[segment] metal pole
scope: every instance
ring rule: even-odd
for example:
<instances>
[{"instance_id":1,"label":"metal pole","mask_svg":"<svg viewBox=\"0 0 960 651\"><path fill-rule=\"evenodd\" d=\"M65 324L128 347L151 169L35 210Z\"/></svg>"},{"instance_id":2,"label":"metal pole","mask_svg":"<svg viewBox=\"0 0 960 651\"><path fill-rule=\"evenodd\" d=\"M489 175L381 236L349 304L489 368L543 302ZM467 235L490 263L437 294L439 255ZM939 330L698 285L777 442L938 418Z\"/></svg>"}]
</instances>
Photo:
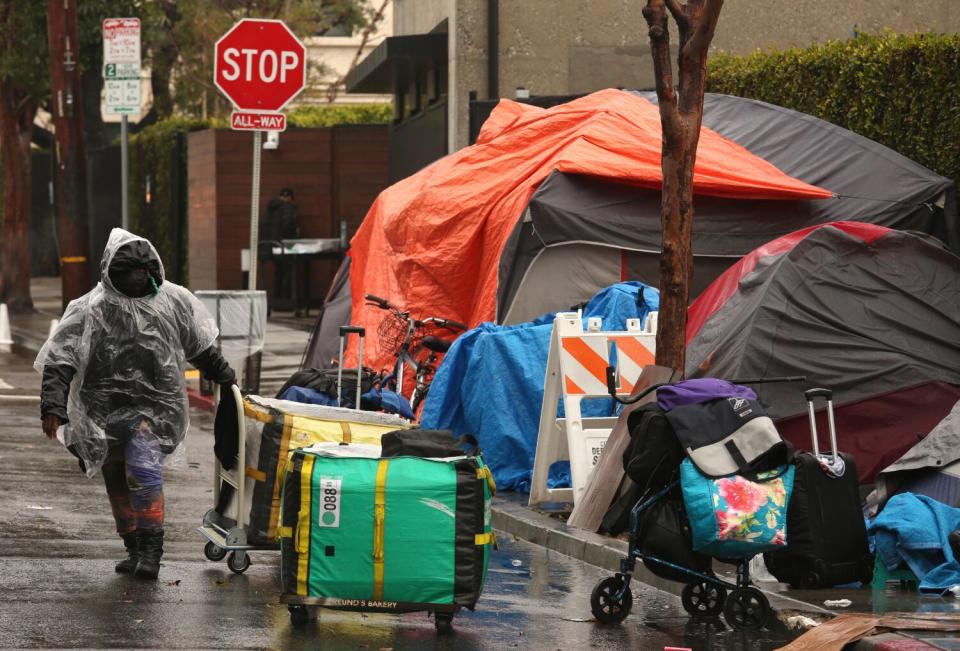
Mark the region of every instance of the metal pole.
<instances>
[{"instance_id":1,"label":"metal pole","mask_svg":"<svg viewBox=\"0 0 960 651\"><path fill-rule=\"evenodd\" d=\"M121 117L121 188L122 228L129 231L129 180L128 115L124 112Z\"/></svg>"},{"instance_id":2,"label":"metal pole","mask_svg":"<svg viewBox=\"0 0 960 651\"><path fill-rule=\"evenodd\" d=\"M262 135L261 130L255 130L253 142L253 158L251 204L250 245L248 289L253 292L257 287L258 253L259 198L260 190L261 147Z\"/></svg>"}]
</instances>

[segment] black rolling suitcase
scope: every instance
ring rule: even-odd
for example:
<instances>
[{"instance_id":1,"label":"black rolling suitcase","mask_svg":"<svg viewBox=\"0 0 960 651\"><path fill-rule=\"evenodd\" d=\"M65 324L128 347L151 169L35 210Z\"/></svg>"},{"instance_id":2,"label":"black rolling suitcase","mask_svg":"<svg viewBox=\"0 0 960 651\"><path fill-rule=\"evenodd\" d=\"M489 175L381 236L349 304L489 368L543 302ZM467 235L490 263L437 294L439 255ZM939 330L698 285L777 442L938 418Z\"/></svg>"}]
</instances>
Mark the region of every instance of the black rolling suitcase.
<instances>
[{"instance_id":1,"label":"black rolling suitcase","mask_svg":"<svg viewBox=\"0 0 960 651\"><path fill-rule=\"evenodd\" d=\"M796 471L794 487L787 514L787 549L763 554L767 567L778 580L794 587L819 588L861 581L868 584L871 579L872 565L868 550L866 531L860 503L855 460L850 454L838 453L831 391L827 389L811 389L805 393L810 418L813 452L795 455ZM820 455L813 400L818 397L826 398L832 454Z\"/></svg>"}]
</instances>

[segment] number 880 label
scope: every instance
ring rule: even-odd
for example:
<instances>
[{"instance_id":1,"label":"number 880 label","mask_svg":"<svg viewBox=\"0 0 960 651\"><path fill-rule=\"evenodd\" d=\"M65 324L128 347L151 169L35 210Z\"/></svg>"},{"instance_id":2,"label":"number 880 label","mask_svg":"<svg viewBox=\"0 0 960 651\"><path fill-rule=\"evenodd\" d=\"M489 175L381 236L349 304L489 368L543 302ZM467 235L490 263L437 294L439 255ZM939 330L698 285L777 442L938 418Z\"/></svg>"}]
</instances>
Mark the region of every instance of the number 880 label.
<instances>
[{"instance_id":1,"label":"number 880 label","mask_svg":"<svg viewBox=\"0 0 960 651\"><path fill-rule=\"evenodd\" d=\"M323 527L338 528L340 517L341 485L341 479L337 479L325 477L321 477L318 504L319 517L316 526Z\"/></svg>"}]
</instances>

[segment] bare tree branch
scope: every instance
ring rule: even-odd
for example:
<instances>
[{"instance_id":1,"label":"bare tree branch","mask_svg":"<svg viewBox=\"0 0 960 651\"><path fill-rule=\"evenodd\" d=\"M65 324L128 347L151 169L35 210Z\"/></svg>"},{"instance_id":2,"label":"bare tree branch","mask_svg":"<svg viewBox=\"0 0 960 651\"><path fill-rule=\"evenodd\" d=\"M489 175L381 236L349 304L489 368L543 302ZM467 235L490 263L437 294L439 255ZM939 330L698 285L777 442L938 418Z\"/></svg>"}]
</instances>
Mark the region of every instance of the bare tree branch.
<instances>
[{"instance_id":1,"label":"bare tree branch","mask_svg":"<svg viewBox=\"0 0 960 651\"><path fill-rule=\"evenodd\" d=\"M689 24L689 19L686 12L686 5L682 4L679 0L665 0L666 5L671 14L680 27L683 28Z\"/></svg>"},{"instance_id":2,"label":"bare tree branch","mask_svg":"<svg viewBox=\"0 0 960 651\"><path fill-rule=\"evenodd\" d=\"M701 56L705 59L708 47L712 41L724 0L704 0L704 6L700 9L702 13L695 22L695 28L688 41L683 46L682 55L696 55Z\"/></svg>"},{"instance_id":3,"label":"bare tree branch","mask_svg":"<svg viewBox=\"0 0 960 651\"><path fill-rule=\"evenodd\" d=\"M665 126L670 125L678 125L677 98L673 76L670 54L668 20L664 0L649 0L642 12L649 26L649 33L651 45L651 53L654 65L657 92L661 119ZM664 138L679 131L679 129L663 128Z\"/></svg>"},{"instance_id":4,"label":"bare tree branch","mask_svg":"<svg viewBox=\"0 0 960 651\"><path fill-rule=\"evenodd\" d=\"M363 30L361 34L361 41L349 66L346 71L328 86L327 99L328 103L333 103L336 99L339 93L339 88L344 82L347 76L358 64L366 46L373 33L377 30L379 23L383 20L385 9L391 0L383 0L380 6L372 16Z\"/></svg>"}]
</instances>

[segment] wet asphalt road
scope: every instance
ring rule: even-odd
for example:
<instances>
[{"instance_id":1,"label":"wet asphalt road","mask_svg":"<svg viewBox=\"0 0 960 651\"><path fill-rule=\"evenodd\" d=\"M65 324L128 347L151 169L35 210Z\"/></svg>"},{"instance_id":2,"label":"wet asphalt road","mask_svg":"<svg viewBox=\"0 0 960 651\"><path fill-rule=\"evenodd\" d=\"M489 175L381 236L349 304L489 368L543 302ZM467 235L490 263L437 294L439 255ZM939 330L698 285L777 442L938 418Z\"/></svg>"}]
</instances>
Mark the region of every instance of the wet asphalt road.
<instances>
[{"instance_id":1,"label":"wet asphalt road","mask_svg":"<svg viewBox=\"0 0 960 651\"><path fill-rule=\"evenodd\" d=\"M621 627L601 627L592 621L588 598L593 585L608 574L600 569L523 542L504 540L492 558L490 579L476 612L463 612L454 619L455 635L439 639L427 614L377 615L321 611L319 620L302 630L292 628L286 608L279 604L278 553L252 553L253 565L245 575L233 575L224 564L205 560L200 536L194 531L212 499L212 438L210 417L195 411L185 467L166 473L167 532L166 554L158 583L114 574L113 566L123 547L115 532L101 480L87 480L61 446L44 438L39 430L38 407L39 376L30 368L30 356L0 353L0 407L0 612L0 647L39 648L121 647L126 648L253 648L354 650L475 649L661 649L668 645L701 649L762 650L778 648L790 637L784 633L739 633L730 631L721 623L690 623L677 597L634 583L634 611Z\"/></svg>"}]
</instances>

